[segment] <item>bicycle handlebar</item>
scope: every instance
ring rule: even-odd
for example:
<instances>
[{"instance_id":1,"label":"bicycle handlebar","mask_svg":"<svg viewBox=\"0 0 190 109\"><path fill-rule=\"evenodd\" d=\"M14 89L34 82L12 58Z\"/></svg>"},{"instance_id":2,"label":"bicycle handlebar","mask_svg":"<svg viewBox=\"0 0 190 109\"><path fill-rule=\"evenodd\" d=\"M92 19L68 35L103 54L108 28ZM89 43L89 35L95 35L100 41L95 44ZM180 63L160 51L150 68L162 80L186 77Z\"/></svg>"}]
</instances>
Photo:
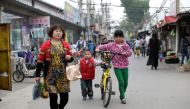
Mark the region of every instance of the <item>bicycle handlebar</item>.
<instances>
[{"instance_id":1,"label":"bicycle handlebar","mask_svg":"<svg viewBox=\"0 0 190 109\"><path fill-rule=\"evenodd\" d=\"M107 53L108 55L108 53L116 55L116 54L119 55L124 55L124 54L112 52L110 51L95 51L95 53L101 53L99 54Z\"/></svg>"},{"instance_id":2,"label":"bicycle handlebar","mask_svg":"<svg viewBox=\"0 0 190 109\"><path fill-rule=\"evenodd\" d=\"M100 53L103 57L105 52L107 54L105 54L108 58L108 63L110 64L111 61L115 55L123 55L125 54L110 52L112 51L95 51L95 53ZM111 55L112 56L109 55L110 53Z\"/></svg>"}]
</instances>

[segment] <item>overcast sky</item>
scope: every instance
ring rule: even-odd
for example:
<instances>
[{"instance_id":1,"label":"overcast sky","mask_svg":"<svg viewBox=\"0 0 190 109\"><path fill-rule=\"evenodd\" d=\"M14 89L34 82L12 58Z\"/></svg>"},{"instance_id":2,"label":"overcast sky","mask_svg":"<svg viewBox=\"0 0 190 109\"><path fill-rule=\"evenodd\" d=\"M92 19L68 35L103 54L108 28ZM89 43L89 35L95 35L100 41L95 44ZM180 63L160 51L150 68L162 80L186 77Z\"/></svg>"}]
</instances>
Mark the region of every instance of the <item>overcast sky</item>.
<instances>
[{"instance_id":1,"label":"overcast sky","mask_svg":"<svg viewBox=\"0 0 190 109\"><path fill-rule=\"evenodd\" d=\"M118 21L122 20L120 19L123 18L124 15L123 10L125 10L121 7L110 7L111 9L110 8L111 16L111 20L120 20ZM42 0L48 2L59 7L65 8L64 7L64 3L65 1L69 2L72 6L77 7L77 3L71 2L74 1L79 1L77 0ZM161 4L163 0L150 0L150 4L149 2L150 7L160 7ZM180 7L190 7L190 0L180 0L181 3ZM119 5L121 4L120 0L103 0L103 2L108 2L112 4L110 5ZM157 10L154 8L150 8L150 12L151 14L155 12ZM96 4L99 4L100 4L101 0L94 0ZM168 1L165 6L167 6L168 7L170 3L171 0L166 0ZM101 7L97 5L96 5L96 9L98 9ZM85 2L86 2L86 0L82 0ZM82 6L85 7L87 6ZM189 9L190 11L190 8Z\"/></svg>"}]
</instances>

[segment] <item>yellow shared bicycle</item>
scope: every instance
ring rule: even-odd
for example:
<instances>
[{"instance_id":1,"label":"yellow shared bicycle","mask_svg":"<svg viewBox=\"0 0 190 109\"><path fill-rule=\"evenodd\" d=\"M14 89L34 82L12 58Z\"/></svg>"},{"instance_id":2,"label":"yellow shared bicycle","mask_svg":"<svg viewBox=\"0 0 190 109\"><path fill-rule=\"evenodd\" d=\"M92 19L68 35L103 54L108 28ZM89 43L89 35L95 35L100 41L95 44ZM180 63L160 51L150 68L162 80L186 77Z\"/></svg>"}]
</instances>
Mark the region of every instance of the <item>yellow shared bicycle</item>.
<instances>
[{"instance_id":1,"label":"yellow shared bicycle","mask_svg":"<svg viewBox=\"0 0 190 109\"><path fill-rule=\"evenodd\" d=\"M100 88L101 89L101 93L103 102L104 107L107 107L109 104L111 99L111 95L115 95L115 93L116 92L112 91L112 81L110 73L111 65L111 61L113 57L117 54L119 55L121 55L117 53L113 53L109 51L99 51L100 55L101 53L101 58L103 62L101 65L101 67L103 70L102 78L100 84L95 84L96 89L97 88Z\"/></svg>"}]
</instances>

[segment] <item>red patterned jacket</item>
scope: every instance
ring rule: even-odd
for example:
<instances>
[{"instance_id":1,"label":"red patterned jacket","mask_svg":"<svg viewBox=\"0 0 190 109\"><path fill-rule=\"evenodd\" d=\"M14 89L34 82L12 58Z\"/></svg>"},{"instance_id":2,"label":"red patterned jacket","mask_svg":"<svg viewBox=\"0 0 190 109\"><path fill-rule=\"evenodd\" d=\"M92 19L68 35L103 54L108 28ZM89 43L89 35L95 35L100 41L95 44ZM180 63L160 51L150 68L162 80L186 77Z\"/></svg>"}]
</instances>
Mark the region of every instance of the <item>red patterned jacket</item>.
<instances>
[{"instance_id":1,"label":"red patterned jacket","mask_svg":"<svg viewBox=\"0 0 190 109\"><path fill-rule=\"evenodd\" d=\"M39 51L38 58L38 62L40 61L44 62L42 61L50 61L50 54L51 46L51 42L52 41L48 40L42 44ZM64 48L66 52L66 55L72 55L71 49L69 44L63 40L62 39L62 43Z\"/></svg>"},{"instance_id":2,"label":"red patterned jacket","mask_svg":"<svg viewBox=\"0 0 190 109\"><path fill-rule=\"evenodd\" d=\"M48 67L49 69L49 64L51 57L50 58L51 44L51 40L48 40L42 44L39 50L37 65L36 71L36 75L34 76L39 77L40 77L40 73L42 69L43 68L45 69L43 69L44 71L43 76L46 76L47 75ZM72 54L71 49L69 44L63 40L62 41L63 47L66 52L66 55L71 55L72 57ZM73 56L70 61L66 61L68 62L71 62L73 60ZM44 66L43 64L44 62Z\"/></svg>"},{"instance_id":3,"label":"red patterned jacket","mask_svg":"<svg viewBox=\"0 0 190 109\"><path fill-rule=\"evenodd\" d=\"M83 57L80 61L80 70L82 77L82 79L86 80L90 80L95 78L95 66L94 59L92 58L90 58L87 62L86 64L86 59L84 58Z\"/></svg>"}]
</instances>

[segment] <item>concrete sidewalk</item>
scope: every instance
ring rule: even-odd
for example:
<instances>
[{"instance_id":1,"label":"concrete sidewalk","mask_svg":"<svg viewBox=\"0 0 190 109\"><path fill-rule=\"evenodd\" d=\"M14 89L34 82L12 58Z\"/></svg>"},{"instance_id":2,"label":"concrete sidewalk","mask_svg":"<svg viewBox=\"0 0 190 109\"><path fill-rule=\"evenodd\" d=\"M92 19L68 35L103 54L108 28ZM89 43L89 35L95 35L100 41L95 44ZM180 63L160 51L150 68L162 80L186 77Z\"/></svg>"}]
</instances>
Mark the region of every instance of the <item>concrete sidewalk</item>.
<instances>
[{"instance_id":1,"label":"concrete sidewalk","mask_svg":"<svg viewBox=\"0 0 190 109\"><path fill-rule=\"evenodd\" d=\"M27 109L28 105L28 103L32 101L32 91L33 85L31 85L27 87L22 89L15 92L11 92L6 95L7 96L2 97L2 102L1 100L0 105L1 109Z\"/></svg>"}]
</instances>

